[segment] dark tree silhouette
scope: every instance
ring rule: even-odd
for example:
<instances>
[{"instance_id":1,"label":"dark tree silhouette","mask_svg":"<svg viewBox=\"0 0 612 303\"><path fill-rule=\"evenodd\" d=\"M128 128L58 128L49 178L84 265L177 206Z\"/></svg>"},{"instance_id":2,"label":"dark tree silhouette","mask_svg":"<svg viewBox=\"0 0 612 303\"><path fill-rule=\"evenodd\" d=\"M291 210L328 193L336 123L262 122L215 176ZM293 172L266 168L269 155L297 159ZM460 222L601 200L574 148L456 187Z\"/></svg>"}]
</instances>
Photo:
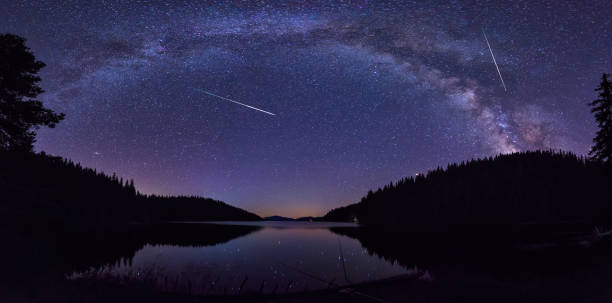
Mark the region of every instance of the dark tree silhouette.
<instances>
[{"instance_id":1,"label":"dark tree silhouette","mask_svg":"<svg viewBox=\"0 0 612 303\"><path fill-rule=\"evenodd\" d=\"M597 121L599 129L594 140L593 138L594 144L589 154L593 159L608 162L612 162L612 88L608 79L608 75L604 73L602 79L600 86L595 91L600 91L598 99L590 102L591 110L594 114Z\"/></svg>"},{"instance_id":2,"label":"dark tree silhouette","mask_svg":"<svg viewBox=\"0 0 612 303\"><path fill-rule=\"evenodd\" d=\"M403 179L370 192L358 203L335 209L323 216L326 221L352 221L356 218L362 224L373 226L377 225L398 226L420 225L425 227L444 228L449 225L465 224L480 225L487 224L506 225L519 224L566 224L579 225L608 224L612 218L612 177L602 162L589 160L570 153L545 151L530 151L492 157L449 165L446 169L439 168L417 176Z\"/></svg>"},{"instance_id":3,"label":"dark tree silhouette","mask_svg":"<svg viewBox=\"0 0 612 303\"><path fill-rule=\"evenodd\" d=\"M63 230L82 230L126 229L125 224L130 222L153 223L162 221L243 220L262 220L258 216L241 209L216 200L191 196L166 197L140 194L136 191L133 180L122 180L115 175L109 175L82 166L69 160L47 155L43 152L38 154L7 151L0 151L0 222L39 222L52 224L61 223Z\"/></svg>"},{"instance_id":4,"label":"dark tree silhouette","mask_svg":"<svg viewBox=\"0 0 612 303\"><path fill-rule=\"evenodd\" d=\"M25 39L11 34L0 34L0 149L9 150L32 151L36 133L33 129L37 129L41 126L53 127L64 118L64 114L58 114L51 110L43 107L42 102L34 99L43 91L38 85L40 78L37 74L41 68L46 65L42 62L37 60L25 43Z\"/></svg>"},{"instance_id":5,"label":"dark tree silhouette","mask_svg":"<svg viewBox=\"0 0 612 303\"><path fill-rule=\"evenodd\" d=\"M148 222L190 220L261 220L258 216L219 201L197 197L165 197L140 195L136 190L132 180L124 180L115 174L109 176L58 157L49 156L44 153L36 154L32 152L36 134L34 130L42 126L53 127L63 119L65 115L43 107L42 102L34 99L43 91L38 85L40 78L37 74L45 64L37 60L25 43L25 39L11 34L0 34L0 221L7 220L29 222L57 222L76 230L109 228L131 222Z\"/></svg>"}]
</instances>

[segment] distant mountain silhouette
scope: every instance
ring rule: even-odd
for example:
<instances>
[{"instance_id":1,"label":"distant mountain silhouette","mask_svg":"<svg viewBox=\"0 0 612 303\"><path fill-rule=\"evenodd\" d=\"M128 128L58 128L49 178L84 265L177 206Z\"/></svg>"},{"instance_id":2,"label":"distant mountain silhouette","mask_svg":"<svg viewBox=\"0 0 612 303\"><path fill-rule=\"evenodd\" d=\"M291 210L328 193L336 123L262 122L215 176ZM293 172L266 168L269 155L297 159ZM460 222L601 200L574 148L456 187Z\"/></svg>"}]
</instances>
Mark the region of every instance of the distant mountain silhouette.
<instances>
[{"instance_id":1,"label":"distant mountain silhouette","mask_svg":"<svg viewBox=\"0 0 612 303\"><path fill-rule=\"evenodd\" d=\"M264 220L267 221L296 221L295 219L281 216L276 215L274 216L264 217Z\"/></svg>"},{"instance_id":2,"label":"distant mountain silhouette","mask_svg":"<svg viewBox=\"0 0 612 303\"><path fill-rule=\"evenodd\" d=\"M323 221L321 217L313 217L309 216L307 217L301 217L294 220L298 221Z\"/></svg>"},{"instance_id":3,"label":"distant mountain silhouette","mask_svg":"<svg viewBox=\"0 0 612 303\"><path fill-rule=\"evenodd\" d=\"M142 195L137 192L132 181L123 180L114 175L110 176L92 169L82 167L68 160L43 154L6 152L0 152L0 217L6 220L44 224L50 222L81 230L88 228L96 229L119 225L125 223L141 222L148 223L168 221L229 220L261 220L259 216L215 200L197 197L167 197Z\"/></svg>"},{"instance_id":4,"label":"distant mountain silhouette","mask_svg":"<svg viewBox=\"0 0 612 303\"><path fill-rule=\"evenodd\" d=\"M349 221L358 220L360 224L388 226L428 225L442 227L457 224L522 224L526 223L541 224L598 224L609 223L612 216L612 175L608 166L600 162L591 161L570 153L546 151L532 151L497 156L449 165L446 169L439 168L422 175L406 178L369 193L358 203L331 210L323 218L328 221Z\"/></svg>"},{"instance_id":5,"label":"distant mountain silhouette","mask_svg":"<svg viewBox=\"0 0 612 303\"><path fill-rule=\"evenodd\" d=\"M263 219L266 221L299 221L303 222L310 221L323 221L323 218L319 217L310 217L312 216L305 217L295 218L297 219L280 216L274 215L276 216L272 216L266 217Z\"/></svg>"}]
</instances>

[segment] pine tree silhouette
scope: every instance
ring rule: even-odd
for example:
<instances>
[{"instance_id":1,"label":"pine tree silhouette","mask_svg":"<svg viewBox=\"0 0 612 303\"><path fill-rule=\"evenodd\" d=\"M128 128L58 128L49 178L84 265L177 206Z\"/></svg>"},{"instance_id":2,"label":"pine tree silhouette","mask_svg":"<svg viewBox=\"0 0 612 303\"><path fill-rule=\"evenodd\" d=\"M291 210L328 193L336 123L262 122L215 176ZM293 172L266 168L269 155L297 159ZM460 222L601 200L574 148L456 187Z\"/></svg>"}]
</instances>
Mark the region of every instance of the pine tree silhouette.
<instances>
[{"instance_id":1,"label":"pine tree silhouette","mask_svg":"<svg viewBox=\"0 0 612 303\"><path fill-rule=\"evenodd\" d=\"M593 140L594 144L589 153L589 154L593 159L608 162L612 162L612 88L608 79L608 75L604 73L599 87L594 91L599 91L599 98L593 101L589 104L592 108L591 110L594 114L597 121L599 129L596 136Z\"/></svg>"},{"instance_id":2,"label":"pine tree silhouette","mask_svg":"<svg viewBox=\"0 0 612 303\"><path fill-rule=\"evenodd\" d=\"M603 162L590 160L567 152L539 151L529 151L480 159L449 165L446 169L438 168L427 173L402 179L374 191L370 191L357 203L331 210L323 218L328 221L352 221L356 218L361 224L375 226L424 225L438 227L450 224L517 224L530 223L553 224L592 224L609 222L612 217L612 206L609 202L612 195L612 178Z\"/></svg>"},{"instance_id":3,"label":"pine tree silhouette","mask_svg":"<svg viewBox=\"0 0 612 303\"><path fill-rule=\"evenodd\" d=\"M47 155L43 152L38 154L7 151L0 150L0 219L4 222L31 222L37 220L45 224L49 222L61 222L66 230L106 229L132 222L151 222L187 220L191 221L214 220L261 220L258 216L241 209L213 199L191 196L166 196L144 195L137 192L133 180L128 181L119 177L115 173L108 175L96 170L84 167L67 159Z\"/></svg>"},{"instance_id":4,"label":"pine tree silhouette","mask_svg":"<svg viewBox=\"0 0 612 303\"><path fill-rule=\"evenodd\" d=\"M0 34L0 149L8 150L31 151L35 140L35 132L31 129L37 129L41 126L53 127L64 118L64 114L58 114L51 110L43 107L42 102L34 99L44 91L37 85L41 78L36 75L45 64L37 60L25 44L25 39L11 34Z\"/></svg>"},{"instance_id":5,"label":"pine tree silhouette","mask_svg":"<svg viewBox=\"0 0 612 303\"><path fill-rule=\"evenodd\" d=\"M34 99L43 91L38 85L40 78L37 74L46 64L37 60L25 43L25 38L10 34L0 34L0 218L21 222L30 222L38 220L42 222L58 222L75 229L96 228L106 228L112 225L138 221L154 222L161 220L180 220L184 219L197 220L261 220L258 216L219 201L198 197L173 197L145 196L138 193L132 180L125 180L114 173L110 176L66 159L47 155L43 152L36 154L32 152L36 134L34 130L42 126L55 127L65 116L43 107L42 102Z\"/></svg>"}]
</instances>

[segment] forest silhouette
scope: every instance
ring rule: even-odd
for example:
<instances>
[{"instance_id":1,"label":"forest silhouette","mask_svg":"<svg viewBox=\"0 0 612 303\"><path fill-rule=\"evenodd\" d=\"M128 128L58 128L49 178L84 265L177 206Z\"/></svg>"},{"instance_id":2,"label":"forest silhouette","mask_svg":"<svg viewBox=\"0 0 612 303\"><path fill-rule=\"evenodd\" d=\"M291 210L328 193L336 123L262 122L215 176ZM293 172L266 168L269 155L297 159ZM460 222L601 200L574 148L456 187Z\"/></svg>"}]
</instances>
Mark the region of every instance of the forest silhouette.
<instances>
[{"instance_id":1,"label":"forest silhouette","mask_svg":"<svg viewBox=\"0 0 612 303\"><path fill-rule=\"evenodd\" d=\"M46 64L37 60L25 43L26 39L12 34L0 34L0 169L0 189L2 201L0 205L0 215L10 221L31 224L59 224L74 230L111 228L128 223L146 223L167 221L202 220L261 220L258 216L216 200L190 196L171 197L139 194L136 189L133 180L125 181L114 174L110 176L66 159L41 153L33 153L36 131L40 126L54 127L66 116L44 107L42 102L34 98L45 91L37 84L42 80L37 74Z\"/></svg>"},{"instance_id":2,"label":"forest silhouette","mask_svg":"<svg viewBox=\"0 0 612 303\"><path fill-rule=\"evenodd\" d=\"M589 158L579 157L569 152L531 151L497 156L449 165L446 169L439 168L422 175L402 179L368 194L358 203L332 210L322 218L329 221L355 221L367 225L388 225L392 226L425 225L443 227L456 224L606 224L611 218L612 179L610 169L612 147L612 90L606 74L603 74L597 99L589 103L599 126ZM110 176L61 158L33 152L36 130L42 126L55 127L65 116L45 107L35 98L44 91L37 85L41 80L37 73L46 65L38 60L25 44L25 39L11 34L1 34L0 39L0 149L0 187L4 201L1 205L0 214L17 222L49 222L76 229L112 228L127 223L150 223L170 221L233 220L262 220L259 216L215 200L196 197L179 196L175 197L138 194L132 180L125 181L114 174Z\"/></svg>"},{"instance_id":3,"label":"forest silhouette","mask_svg":"<svg viewBox=\"0 0 612 303\"><path fill-rule=\"evenodd\" d=\"M114 175L110 176L59 157L50 156L43 153L38 154L6 151L0 153L0 190L3 202L0 211L4 217L17 222L27 222L31 224L61 224L67 229L92 229L109 228L134 222L147 223L166 221L231 220L260 220L259 216L216 200L198 197L180 196L176 197L138 194L132 180L124 180Z\"/></svg>"},{"instance_id":4,"label":"forest silhouette","mask_svg":"<svg viewBox=\"0 0 612 303\"><path fill-rule=\"evenodd\" d=\"M446 229L448 225L463 224L581 224L590 226L609 223L612 215L612 175L607 164L565 152L545 151L529 151L491 157L449 165L446 169L438 168L423 175L405 178L368 193L358 203L330 210L323 218L329 221L355 221L367 225L394 225L401 228L411 225L427 225L435 229Z\"/></svg>"},{"instance_id":5,"label":"forest silhouette","mask_svg":"<svg viewBox=\"0 0 612 303\"><path fill-rule=\"evenodd\" d=\"M449 225L512 225L516 226L536 225L586 227L592 228L596 225L609 225L612 218L612 87L608 79L609 75L604 73L600 85L594 90L600 94L589 104L599 127L588 157L578 156L570 152L547 150L527 151L450 164L446 169L438 168L423 175L405 178L368 193L357 203L331 210L322 219L329 221L356 221L364 225L377 226L385 225L403 229L419 225L427 230L449 231Z\"/></svg>"}]
</instances>

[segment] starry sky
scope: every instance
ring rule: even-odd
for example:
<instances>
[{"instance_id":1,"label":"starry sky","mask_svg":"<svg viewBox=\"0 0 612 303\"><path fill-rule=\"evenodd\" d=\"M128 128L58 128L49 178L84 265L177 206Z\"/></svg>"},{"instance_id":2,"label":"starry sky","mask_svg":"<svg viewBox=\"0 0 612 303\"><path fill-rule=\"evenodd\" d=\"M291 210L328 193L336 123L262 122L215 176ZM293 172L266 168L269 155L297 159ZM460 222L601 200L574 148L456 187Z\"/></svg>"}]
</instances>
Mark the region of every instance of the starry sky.
<instances>
[{"instance_id":1,"label":"starry sky","mask_svg":"<svg viewBox=\"0 0 612 303\"><path fill-rule=\"evenodd\" d=\"M612 71L612 41L609 1L342 1L197 1L37 1L1 0L0 31L22 35L38 59L48 64L41 72L44 105L67 115L55 129L40 129L36 150L66 157L96 169L134 179L137 189L146 194L199 195L221 200L264 216L276 214L291 216L321 215L331 208L355 202L369 189L449 163L497 154L530 149L565 149L582 155L588 152L596 127L587 103L593 99L602 73ZM202 90L271 112L273 116L206 94ZM483 35L485 31L508 91L504 90Z\"/></svg>"}]
</instances>

